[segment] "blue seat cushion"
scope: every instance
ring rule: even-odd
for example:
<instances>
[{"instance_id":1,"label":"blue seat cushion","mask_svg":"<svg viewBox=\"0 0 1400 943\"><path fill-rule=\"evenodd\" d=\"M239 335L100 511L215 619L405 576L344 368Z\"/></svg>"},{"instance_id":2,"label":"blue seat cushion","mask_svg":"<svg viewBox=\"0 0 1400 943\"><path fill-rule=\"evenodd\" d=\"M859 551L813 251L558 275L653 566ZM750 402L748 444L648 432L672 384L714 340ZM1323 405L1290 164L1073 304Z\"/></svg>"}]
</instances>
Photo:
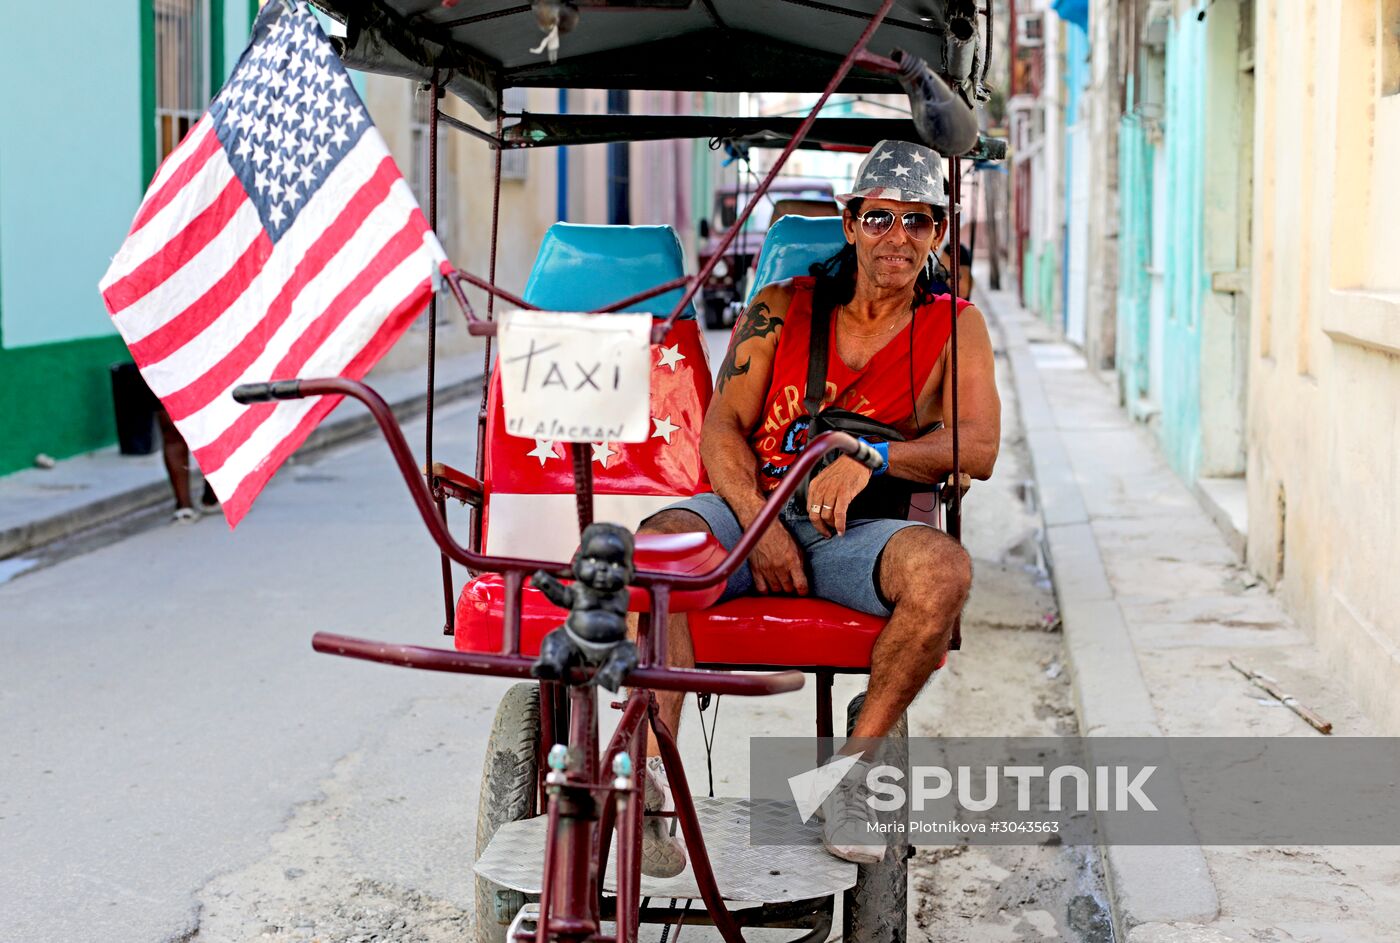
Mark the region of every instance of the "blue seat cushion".
<instances>
[{"instance_id":1,"label":"blue seat cushion","mask_svg":"<svg viewBox=\"0 0 1400 943\"><path fill-rule=\"evenodd\" d=\"M585 312L595 310L684 275L684 257L678 236L671 226L626 226L574 224L561 222L552 225L543 239L524 292L524 300L544 310ZM630 312L645 312L660 317L667 316L682 297L682 289L676 289L625 308ZM693 303L683 317L695 318Z\"/></svg>"},{"instance_id":2,"label":"blue seat cushion","mask_svg":"<svg viewBox=\"0 0 1400 943\"><path fill-rule=\"evenodd\" d=\"M841 217L806 217L794 215L784 215L766 233L750 292L750 300L760 287L788 278L807 275L812 264L828 259L846 244L843 232Z\"/></svg>"}]
</instances>

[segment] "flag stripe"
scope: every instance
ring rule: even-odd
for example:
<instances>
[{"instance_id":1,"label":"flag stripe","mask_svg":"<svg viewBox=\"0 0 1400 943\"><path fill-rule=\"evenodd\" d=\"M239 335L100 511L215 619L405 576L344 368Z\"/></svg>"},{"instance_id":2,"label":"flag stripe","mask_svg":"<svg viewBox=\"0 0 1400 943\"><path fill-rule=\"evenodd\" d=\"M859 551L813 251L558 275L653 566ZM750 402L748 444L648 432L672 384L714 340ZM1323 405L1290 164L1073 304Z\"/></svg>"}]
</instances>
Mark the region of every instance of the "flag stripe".
<instances>
[{"instance_id":1,"label":"flag stripe","mask_svg":"<svg viewBox=\"0 0 1400 943\"><path fill-rule=\"evenodd\" d=\"M162 399L190 385L221 362L240 344L275 338L282 327L268 327L269 312L277 309L277 298L309 252L315 252L319 234L338 220L363 186L371 180L388 154L381 141L365 139L341 164L336 173L336 189L324 188L303 210L293 229L288 231L282 243L244 292L200 334L189 338L189 342L160 361L142 366L142 372L153 392ZM356 256L350 255L351 271L339 270L332 262L333 273L307 273L310 284L299 291L304 294L318 285L320 279L335 277L343 281L352 277ZM353 228L340 229L346 243L353 233L355 245L375 240ZM294 291L298 311L303 303L316 303L314 295L303 299ZM123 325L122 332L129 337L149 332L155 324L138 333ZM372 246L363 251L363 261L373 254ZM152 319L165 320L159 312L151 312ZM294 329L298 318L294 315L289 329ZM334 296L333 292L323 295L325 301ZM349 246L342 245L337 251L345 251Z\"/></svg>"},{"instance_id":2,"label":"flag stripe","mask_svg":"<svg viewBox=\"0 0 1400 943\"><path fill-rule=\"evenodd\" d=\"M302 444L322 418L339 405L343 397L320 397L292 429L273 449L271 453L246 474L223 504L228 521L232 527L245 515L252 501L283 462ZM358 379L395 343L406 325L425 303L431 290L431 279L425 279L394 311L376 333L369 344L347 365L340 371L341 375ZM289 401L282 406L293 405Z\"/></svg>"},{"instance_id":3,"label":"flag stripe","mask_svg":"<svg viewBox=\"0 0 1400 943\"><path fill-rule=\"evenodd\" d=\"M162 399L174 420L183 419L205 407L216 397L235 383L261 358L265 358L271 341L287 323L295 308L306 308L298 303L302 291L335 261L335 268L330 277L352 277L357 267L342 264L342 255L354 260L354 248L381 238L373 229L368 229L361 238L352 240L372 216L375 223L395 210L383 202L398 175L391 158L385 157L374 174L298 262L291 276L268 306L265 315L255 327L242 335L240 341L208 370L184 387L164 395Z\"/></svg>"},{"instance_id":4,"label":"flag stripe","mask_svg":"<svg viewBox=\"0 0 1400 943\"><path fill-rule=\"evenodd\" d=\"M242 294L273 252L273 245L266 233L256 222L256 214L249 210L254 217L254 236L251 242L229 269L195 301L174 317L143 338L129 342L130 353L137 364L143 367L164 359L207 328ZM234 231L236 227L230 226L225 232ZM157 293L153 292L144 297L151 298ZM210 247L219 246L217 240Z\"/></svg>"},{"instance_id":5,"label":"flag stripe","mask_svg":"<svg viewBox=\"0 0 1400 943\"><path fill-rule=\"evenodd\" d=\"M271 244L252 204L245 202L219 234L187 264L174 272L160 284L127 305L113 319L131 346L161 331L196 300L204 296L225 277L233 262L241 258L251 245L261 241ZM152 359L137 356L137 363L145 367ZM248 274L255 277L258 269L252 269Z\"/></svg>"},{"instance_id":6,"label":"flag stripe","mask_svg":"<svg viewBox=\"0 0 1400 943\"><path fill-rule=\"evenodd\" d=\"M187 135L185 139L174 148L159 165L143 197L143 204L148 200L193 153L193 144L205 133L213 129L213 121L211 115L206 111Z\"/></svg>"},{"instance_id":7,"label":"flag stripe","mask_svg":"<svg viewBox=\"0 0 1400 943\"><path fill-rule=\"evenodd\" d=\"M396 327L361 317L344 332L350 342L319 352L316 361L308 367L305 376L341 375L353 379L360 379L372 364L371 360L360 360L360 353L368 332L378 335L380 331L387 331L397 338L427 302L431 281L422 277L426 255L418 253L398 267L393 275L378 287L362 308L389 319L392 313L402 310L406 314ZM252 407L263 414L259 423L244 443L235 449L226 462L214 469L215 473L239 480L252 473L297 423L314 400L293 400ZM349 368L353 363L358 372Z\"/></svg>"},{"instance_id":8,"label":"flag stripe","mask_svg":"<svg viewBox=\"0 0 1400 943\"><path fill-rule=\"evenodd\" d=\"M206 162L192 181L143 228L127 237L102 280L99 287L105 298L110 289L148 259L161 253L174 234L178 233L218 198L229 182L236 179L231 166L221 155Z\"/></svg>"},{"instance_id":9,"label":"flag stripe","mask_svg":"<svg viewBox=\"0 0 1400 943\"><path fill-rule=\"evenodd\" d=\"M297 376L316 346L370 293L381 289L391 282L387 277L396 267L420 248L426 226L421 214L415 209L407 222L301 336L269 375L268 379L285 379ZM201 469L217 471L269 415L271 404L256 404L246 409L215 441L196 451Z\"/></svg>"},{"instance_id":10,"label":"flag stripe","mask_svg":"<svg viewBox=\"0 0 1400 943\"><path fill-rule=\"evenodd\" d=\"M165 181L161 182L159 173L153 182L151 195L143 202L129 232L134 234L147 224L159 211L165 208L221 148L219 141L206 115L180 146L167 159L166 164L170 164L181 151L188 156L177 162ZM203 137L196 137L203 125Z\"/></svg>"},{"instance_id":11,"label":"flag stripe","mask_svg":"<svg viewBox=\"0 0 1400 943\"><path fill-rule=\"evenodd\" d=\"M242 206L247 205L247 199L239 182L234 178L226 184L213 203L200 213L178 234L169 241L161 252L146 259L132 272L111 286L104 294L109 310L115 315L160 284L185 265L220 233Z\"/></svg>"}]
</instances>

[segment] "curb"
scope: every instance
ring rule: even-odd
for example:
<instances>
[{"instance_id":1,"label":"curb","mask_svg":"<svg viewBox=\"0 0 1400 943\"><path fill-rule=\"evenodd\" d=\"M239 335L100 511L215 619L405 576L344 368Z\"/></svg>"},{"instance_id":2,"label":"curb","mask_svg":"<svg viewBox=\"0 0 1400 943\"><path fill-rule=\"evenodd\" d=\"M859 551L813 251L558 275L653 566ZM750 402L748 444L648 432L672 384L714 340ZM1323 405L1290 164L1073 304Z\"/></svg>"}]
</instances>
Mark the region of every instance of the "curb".
<instances>
[{"instance_id":1,"label":"curb","mask_svg":"<svg viewBox=\"0 0 1400 943\"><path fill-rule=\"evenodd\" d=\"M1110 586L1080 487L1073 476L1055 416L1041 383L1040 373L1019 323L1002 316L995 299L980 291L981 306L1001 331L1040 496L1039 504L1045 525L1048 560L1059 604L1081 736L1159 737L1163 736L1121 610ZM1133 928L1145 924L1207 923L1219 914L1219 898L1200 846L1146 846L1100 845L1116 939L1127 940Z\"/></svg>"},{"instance_id":2,"label":"curb","mask_svg":"<svg viewBox=\"0 0 1400 943\"><path fill-rule=\"evenodd\" d=\"M0 560L24 553L165 502L170 499L170 484L163 479L97 499L88 504L0 531ZM364 411L319 425L292 456L303 458L365 434L377 428L374 418ZM437 387L435 398L437 404L449 403L481 389L481 375ZM391 403L393 414L401 423L426 412L427 393L420 392Z\"/></svg>"}]
</instances>

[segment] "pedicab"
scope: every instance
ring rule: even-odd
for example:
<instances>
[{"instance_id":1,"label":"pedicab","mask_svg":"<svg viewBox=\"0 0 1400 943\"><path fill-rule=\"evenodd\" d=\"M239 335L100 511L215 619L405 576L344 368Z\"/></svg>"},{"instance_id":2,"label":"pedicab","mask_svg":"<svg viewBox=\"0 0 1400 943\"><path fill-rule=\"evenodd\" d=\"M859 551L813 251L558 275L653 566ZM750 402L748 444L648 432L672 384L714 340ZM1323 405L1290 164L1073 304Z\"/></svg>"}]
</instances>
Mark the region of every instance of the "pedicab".
<instances>
[{"instance_id":1,"label":"pedicab","mask_svg":"<svg viewBox=\"0 0 1400 943\"><path fill-rule=\"evenodd\" d=\"M694 297L796 147L861 151L883 138L922 140L949 157L951 239L958 244L959 158L1002 156L1004 145L978 135L975 104L984 99L992 8L958 0L877 0L545 0L457 5L456 0L318 0L317 5L346 26L337 48L348 66L417 78L431 91L430 167L435 168L440 124L483 138L497 153L489 277L456 271L446 279L471 333L486 337L487 389L478 416L477 466L471 475L434 458L430 399L426 460L420 467L385 401L365 384L340 378L282 380L236 389L240 403L338 394L358 399L375 418L428 532L441 551L448 650L318 633L312 643L321 652L413 668L519 679L498 707L483 768L475 861L477 940L634 942L642 924L711 923L728 943L742 943L745 928L801 929L801 941L823 941L832 929L837 898L843 898L843 937L863 941L902 941L907 913L907 856L898 845L878 863L859 866L830 856L819 846L773 850L749 845L745 799L694 797L672 732L659 719L655 691L758 696L798 690L807 672L816 676L816 735L833 737L833 676L868 673L871 649L885 621L818 599L769 596L715 604L725 585L808 473L833 449L878 468L882 460L865 442L837 431L813 438L737 545L727 551L710 535L631 535L641 519L680 497L708 489L697 437L712 390L705 340L695 316ZM555 224L546 235L522 298L494 286L501 152L510 148L664 138L712 138L736 148L781 147L779 157L700 272L687 276L679 239L670 227ZM518 312L548 311L651 314L651 437L640 444L560 442L511 435L506 429L508 392L492 357L498 297ZM818 92L819 98L806 118L503 114L502 90L510 86ZM550 662L549 641L586 587L596 522L610 522L627 537L593 563L620 578L598 583L615 608L638 615L635 643L618 639L588 657ZM654 732L690 862L686 872L664 880L640 874L646 730ZM788 216L776 223L764 244L756 284L799 273L830 254L840 221ZM818 118L833 92L900 92L910 97L909 119ZM665 666L667 621L672 613L688 615L697 667ZM958 536L962 488L931 484L931 522ZM444 90L459 95L497 123L494 136L447 116L437 107ZM609 742L600 744L597 681L607 672L621 713ZM473 508L465 547L447 529L449 499ZM958 482L956 330L951 335L954 478ZM463 289L468 284L488 291L487 316L478 316ZM450 561L474 574L454 595ZM436 174L430 179L429 221L436 224ZM847 705L847 732L860 709L862 694Z\"/></svg>"}]
</instances>

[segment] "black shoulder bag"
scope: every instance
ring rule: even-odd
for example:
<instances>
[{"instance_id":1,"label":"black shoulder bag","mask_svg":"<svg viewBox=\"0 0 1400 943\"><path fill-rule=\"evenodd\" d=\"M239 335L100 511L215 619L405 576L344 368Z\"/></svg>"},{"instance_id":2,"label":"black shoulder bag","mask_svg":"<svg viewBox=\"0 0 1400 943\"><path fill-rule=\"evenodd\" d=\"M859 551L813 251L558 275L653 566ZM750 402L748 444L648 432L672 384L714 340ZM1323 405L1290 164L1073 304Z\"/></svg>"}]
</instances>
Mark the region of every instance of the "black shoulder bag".
<instances>
[{"instance_id":1,"label":"black shoulder bag","mask_svg":"<svg viewBox=\"0 0 1400 943\"><path fill-rule=\"evenodd\" d=\"M812 310L809 361L804 406L811 419L806 440L810 443L816 436L829 431L842 431L857 437L872 437L890 441L905 441L905 436L893 426L849 410L821 407L825 394L830 341L830 309L819 311ZM929 485L898 478L886 473L880 476L873 476L865 489L852 501L847 514L848 521L879 518L906 519L909 513L911 496L914 492L930 490ZM833 452L822 459L798 488L795 499L804 512L810 507L807 494L810 479L835 461L841 454Z\"/></svg>"}]
</instances>

